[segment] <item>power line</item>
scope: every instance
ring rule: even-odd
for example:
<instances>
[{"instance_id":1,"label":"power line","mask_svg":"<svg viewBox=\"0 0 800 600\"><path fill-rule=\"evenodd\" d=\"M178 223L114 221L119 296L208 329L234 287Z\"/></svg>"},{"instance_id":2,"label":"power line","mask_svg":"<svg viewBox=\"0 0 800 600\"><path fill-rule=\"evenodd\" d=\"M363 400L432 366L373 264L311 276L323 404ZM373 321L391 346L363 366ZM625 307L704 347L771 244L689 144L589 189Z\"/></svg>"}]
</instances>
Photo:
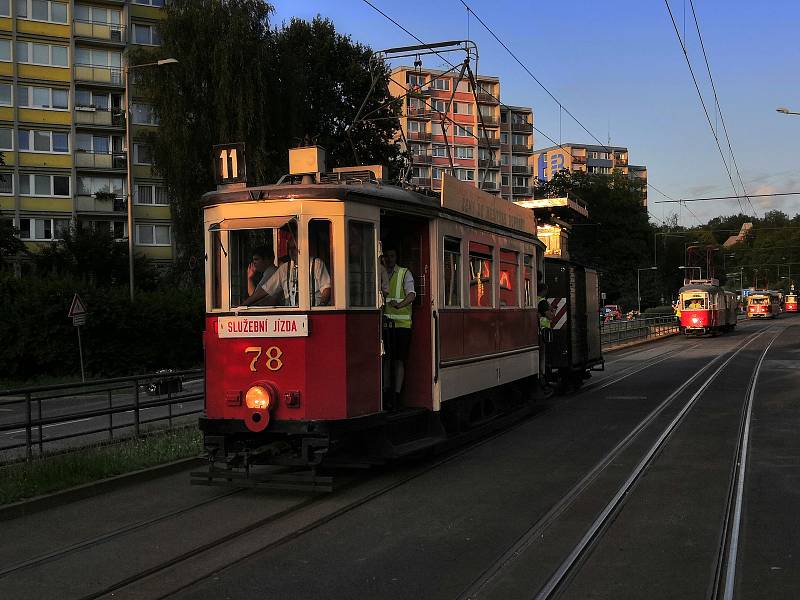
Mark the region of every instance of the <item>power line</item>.
<instances>
[{"instance_id":1,"label":"power line","mask_svg":"<svg viewBox=\"0 0 800 600\"><path fill-rule=\"evenodd\" d=\"M734 199L740 199L740 196L729 196L707 197L693 198L674 200L668 200L654 201L654 203L681 203L703 201L725 200ZM796 192L769 193L761 194L751 194L750 197L758 198L759 197L771 197L794 196L800 195L800 191ZM755 215L756 218L759 218Z\"/></svg>"},{"instance_id":2,"label":"power line","mask_svg":"<svg viewBox=\"0 0 800 600\"><path fill-rule=\"evenodd\" d=\"M713 93L718 113L727 142L727 144L736 173L743 192L755 215L755 209L745 187L735 156L727 129L713 78L702 35L700 31L698 19L694 7L693 0L690 0L690 5L702 51Z\"/></svg>"},{"instance_id":3,"label":"power line","mask_svg":"<svg viewBox=\"0 0 800 600\"><path fill-rule=\"evenodd\" d=\"M737 192L730 169L725 158L724 154L704 100L688 54L686 46L682 38L670 6L668 0L664 0L679 43L683 52L688 67L704 113L710 128L730 181L733 190L740 205L741 210L744 210L741 201L741 195Z\"/></svg>"}]
</instances>

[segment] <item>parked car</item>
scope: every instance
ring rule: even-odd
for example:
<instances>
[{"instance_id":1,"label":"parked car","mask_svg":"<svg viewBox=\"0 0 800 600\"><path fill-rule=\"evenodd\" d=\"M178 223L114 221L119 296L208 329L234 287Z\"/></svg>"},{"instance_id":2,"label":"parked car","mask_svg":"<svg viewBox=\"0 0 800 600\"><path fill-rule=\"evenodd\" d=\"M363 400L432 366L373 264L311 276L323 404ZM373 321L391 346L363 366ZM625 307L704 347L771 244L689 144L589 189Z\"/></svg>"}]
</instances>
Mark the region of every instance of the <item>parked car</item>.
<instances>
[{"instance_id":1,"label":"parked car","mask_svg":"<svg viewBox=\"0 0 800 600\"><path fill-rule=\"evenodd\" d=\"M613 320L617 320L622 318L621 310L619 305L606 305L603 307L604 313L604 317L606 321Z\"/></svg>"},{"instance_id":2,"label":"parked car","mask_svg":"<svg viewBox=\"0 0 800 600\"><path fill-rule=\"evenodd\" d=\"M147 385L147 394L155 396L170 393L175 393L183 390L183 382L181 377L176 375L171 375L172 369L158 370L156 373L163 376L153 380Z\"/></svg>"}]
</instances>

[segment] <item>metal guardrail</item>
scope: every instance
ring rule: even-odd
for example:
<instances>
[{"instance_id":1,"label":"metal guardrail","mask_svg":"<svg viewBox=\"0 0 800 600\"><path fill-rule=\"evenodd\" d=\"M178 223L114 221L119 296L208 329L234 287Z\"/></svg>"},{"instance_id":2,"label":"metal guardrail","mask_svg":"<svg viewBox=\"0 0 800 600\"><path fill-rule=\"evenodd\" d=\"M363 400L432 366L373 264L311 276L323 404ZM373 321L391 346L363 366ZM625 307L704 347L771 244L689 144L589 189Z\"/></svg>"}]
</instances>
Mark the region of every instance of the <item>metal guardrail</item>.
<instances>
[{"instance_id":1,"label":"metal guardrail","mask_svg":"<svg viewBox=\"0 0 800 600\"><path fill-rule=\"evenodd\" d=\"M97 380L84 383L72 383L12 389L0 391L0 436L18 431L26 433L24 442L0 443L0 452L25 448L25 457L30 460L37 449L39 455L43 454L47 444L106 432L108 440L114 439L114 431L132 428L134 437L140 437L144 425L166 421L171 427L173 419L202 412L203 407L177 410L175 406L204 399L204 391L182 392L183 384L202 379L203 369L194 369ZM106 418L101 427L93 422L88 429L81 428L61 435L46 436L44 428L90 420L99 421ZM123 422L114 416L131 413L133 421ZM153 409L166 407L166 414L152 415ZM10 415L10 420L6 421L5 415ZM150 395L152 399L141 398Z\"/></svg>"},{"instance_id":2,"label":"metal guardrail","mask_svg":"<svg viewBox=\"0 0 800 600\"><path fill-rule=\"evenodd\" d=\"M601 326L601 344L605 346L616 343L641 339L648 339L662 336L680 331L680 326L673 315L630 320L617 320L605 322Z\"/></svg>"}]
</instances>

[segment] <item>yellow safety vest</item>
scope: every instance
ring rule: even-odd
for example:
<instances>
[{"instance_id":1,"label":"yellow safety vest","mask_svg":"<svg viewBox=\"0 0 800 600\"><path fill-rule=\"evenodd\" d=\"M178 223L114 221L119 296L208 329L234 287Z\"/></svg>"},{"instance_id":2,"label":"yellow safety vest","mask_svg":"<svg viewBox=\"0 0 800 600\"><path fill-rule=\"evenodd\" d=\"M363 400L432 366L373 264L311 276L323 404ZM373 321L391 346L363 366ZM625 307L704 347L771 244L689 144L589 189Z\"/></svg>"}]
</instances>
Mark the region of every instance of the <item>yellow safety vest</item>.
<instances>
[{"instance_id":1,"label":"yellow safety vest","mask_svg":"<svg viewBox=\"0 0 800 600\"><path fill-rule=\"evenodd\" d=\"M408 269L400 267L398 267L393 274L390 280L387 301L401 302L405 299L406 293L404 286L404 279ZM384 308L384 315L394 322L395 327L411 328L412 324L412 303L402 308L398 309L387 305Z\"/></svg>"},{"instance_id":2,"label":"yellow safety vest","mask_svg":"<svg viewBox=\"0 0 800 600\"><path fill-rule=\"evenodd\" d=\"M539 315L539 321L540 329L547 329L551 327L550 319L543 315ZM546 301L546 298L541 297L537 297L537 309L542 300Z\"/></svg>"}]
</instances>

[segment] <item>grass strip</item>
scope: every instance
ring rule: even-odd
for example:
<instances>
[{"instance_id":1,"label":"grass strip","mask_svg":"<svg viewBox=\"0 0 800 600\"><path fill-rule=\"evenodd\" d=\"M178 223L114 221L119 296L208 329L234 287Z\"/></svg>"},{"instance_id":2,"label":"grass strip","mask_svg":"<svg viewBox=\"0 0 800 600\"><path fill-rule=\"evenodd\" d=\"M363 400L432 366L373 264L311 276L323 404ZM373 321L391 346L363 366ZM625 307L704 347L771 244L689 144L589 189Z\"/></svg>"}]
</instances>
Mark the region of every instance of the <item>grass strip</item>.
<instances>
[{"instance_id":1,"label":"grass strip","mask_svg":"<svg viewBox=\"0 0 800 600\"><path fill-rule=\"evenodd\" d=\"M93 446L61 454L45 455L26 462L19 462L0 466L0 505L66 489L110 477L198 455L202 449L202 435L196 426L191 426L154 432L138 439L127 439L116 443Z\"/></svg>"}]
</instances>

